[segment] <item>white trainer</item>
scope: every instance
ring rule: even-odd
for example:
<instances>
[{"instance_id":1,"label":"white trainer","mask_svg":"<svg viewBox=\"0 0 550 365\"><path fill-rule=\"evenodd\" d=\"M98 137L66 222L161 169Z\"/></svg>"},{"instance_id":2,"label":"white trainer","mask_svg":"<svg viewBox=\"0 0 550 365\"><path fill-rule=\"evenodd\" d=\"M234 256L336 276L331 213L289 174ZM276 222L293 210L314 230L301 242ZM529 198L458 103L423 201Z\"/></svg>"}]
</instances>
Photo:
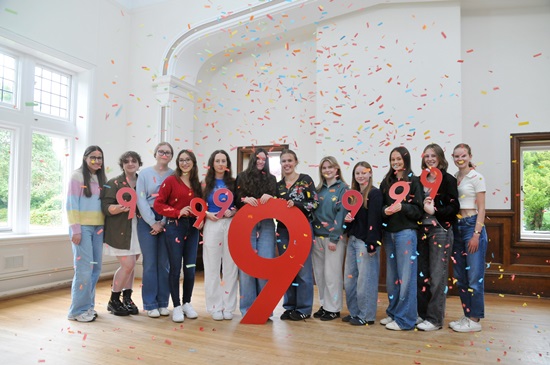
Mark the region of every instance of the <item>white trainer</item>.
<instances>
[{"instance_id":1,"label":"white trainer","mask_svg":"<svg viewBox=\"0 0 550 365\"><path fill-rule=\"evenodd\" d=\"M397 323L398 322L393 321L386 324L385 328L389 330L400 331L402 330Z\"/></svg>"},{"instance_id":2,"label":"white trainer","mask_svg":"<svg viewBox=\"0 0 550 365\"><path fill-rule=\"evenodd\" d=\"M91 322L95 320L95 318L93 314L88 311L81 314L77 316L68 316L68 319L80 322Z\"/></svg>"},{"instance_id":3,"label":"white trainer","mask_svg":"<svg viewBox=\"0 0 550 365\"><path fill-rule=\"evenodd\" d=\"M482 325L478 322L473 321L469 318L465 318L467 319L453 326L452 329L456 332L478 332L482 330Z\"/></svg>"},{"instance_id":4,"label":"white trainer","mask_svg":"<svg viewBox=\"0 0 550 365\"><path fill-rule=\"evenodd\" d=\"M160 308L159 309L159 314L162 316L169 316L170 313L167 307L162 307Z\"/></svg>"},{"instance_id":5,"label":"white trainer","mask_svg":"<svg viewBox=\"0 0 550 365\"><path fill-rule=\"evenodd\" d=\"M173 322L179 323L184 322L184 314L182 308L182 306L178 306L173 309L172 318Z\"/></svg>"},{"instance_id":6,"label":"white trainer","mask_svg":"<svg viewBox=\"0 0 550 365\"><path fill-rule=\"evenodd\" d=\"M388 317L385 318L381 320L380 321L379 323L384 326L392 322L394 322L394 319L388 316Z\"/></svg>"},{"instance_id":7,"label":"white trainer","mask_svg":"<svg viewBox=\"0 0 550 365\"><path fill-rule=\"evenodd\" d=\"M182 307L183 312L187 318L194 319L198 317L198 315L190 303L185 303Z\"/></svg>"},{"instance_id":8,"label":"white trainer","mask_svg":"<svg viewBox=\"0 0 550 365\"><path fill-rule=\"evenodd\" d=\"M452 328L452 327L466 320L467 318L466 316L462 316L461 318L455 321L450 322L449 324L449 328L453 329Z\"/></svg>"},{"instance_id":9,"label":"white trainer","mask_svg":"<svg viewBox=\"0 0 550 365\"><path fill-rule=\"evenodd\" d=\"M213 320L220 321L224 319L224 317L221 311L217 311L213 313L212 312L212 316Z\"/></svg>"},{"instance_id":10,"label":"white trainer","mask_svg":"<svg viewBox=\"0 0 550 365\"><path fill-rule=\"evenodd\" d=\"M228 320L232 320L233 318L233 313L229 311L223 311L223 319Z\"/></svg>"},{"instance_id":11,"label":"white trainer","mask_svg":"<svg viewBox=\"0 0 550 365\"><path fill-rule=\"evenodd\" d=\"M160 314L158 309L147 310L147 315L151 318L156 318L160 317Z\"/></svg>"},{"instance_id":12,"label":"white trainer","mask_svg":"<svg viewBox=\"0 0 550 365\"><path fill-rule=\"evenodd\" d=\"M441 326L436 326L430 322L426 320L416 325L416 328L422 331L433 331L441 329Z\"/></svg>"}]
</instances>

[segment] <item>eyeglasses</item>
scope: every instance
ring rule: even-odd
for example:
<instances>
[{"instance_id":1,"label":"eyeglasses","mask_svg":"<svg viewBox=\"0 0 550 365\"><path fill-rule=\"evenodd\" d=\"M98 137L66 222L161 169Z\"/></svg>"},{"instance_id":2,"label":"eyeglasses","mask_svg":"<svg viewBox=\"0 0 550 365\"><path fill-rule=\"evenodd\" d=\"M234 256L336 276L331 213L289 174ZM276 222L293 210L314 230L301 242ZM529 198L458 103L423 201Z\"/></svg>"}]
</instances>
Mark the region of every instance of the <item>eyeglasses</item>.
<instances>
[{"instance_id":1,"label":"eyeglasses","mask_svg":"<svg viewBox=\"0 0 550 365\"><path fill-rule=\"evenodd\" d=\"M178 162L181 163L189 163L193 161L189 158L185 158L187 159L179 159Z\"/></svg>"},{"instance_id":2,"label":"eyeglasses","mask_svg":"<svg viewBox=\"0 0 550 365\"><path fill-rule=\"evenodd\" d=\"M161 156L170 156L172 153L170 151L158 150L157 153Z\"/></svg>"}]
</instances>

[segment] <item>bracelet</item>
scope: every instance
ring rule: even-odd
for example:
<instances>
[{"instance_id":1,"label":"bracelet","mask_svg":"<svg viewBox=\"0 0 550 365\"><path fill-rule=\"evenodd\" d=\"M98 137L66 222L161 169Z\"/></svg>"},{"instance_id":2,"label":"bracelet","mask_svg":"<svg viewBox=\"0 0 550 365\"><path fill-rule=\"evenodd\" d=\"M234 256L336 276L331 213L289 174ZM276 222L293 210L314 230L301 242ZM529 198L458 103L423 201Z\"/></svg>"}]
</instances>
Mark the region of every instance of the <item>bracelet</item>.
<instances>
[{"instance_id":1,"label":"bracelet","mask_svg":"<svg viewBox=\"0 0 550 365\"><path fill-rule=\"evenodd\" d=\"M474 234L480 235L482 233L479 231L474 231Z\"/></svg>"}]
</instances>

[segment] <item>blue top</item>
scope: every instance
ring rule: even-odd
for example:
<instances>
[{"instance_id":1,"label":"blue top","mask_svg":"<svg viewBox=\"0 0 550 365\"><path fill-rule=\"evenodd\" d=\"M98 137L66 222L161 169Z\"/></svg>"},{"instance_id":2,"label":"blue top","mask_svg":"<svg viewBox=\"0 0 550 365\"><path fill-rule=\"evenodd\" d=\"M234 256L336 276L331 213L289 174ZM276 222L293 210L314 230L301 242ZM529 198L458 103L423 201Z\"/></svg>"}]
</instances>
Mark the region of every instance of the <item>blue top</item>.
<instances>
[{"instance_id":1,"label":"blue top","mask_svg":"<svg viewBox=\"0 0 550 365\"><path fill-rule=\"evenodd\" d=\"M219 179L215 178L215 184L214 188L211 192L207 198L208 213L209 212L214 213L218 213L221 209L220 207L215 204L213 198L216 191L222 188L227 188L227 187L223 179ZM225 194L221 194L219 198L222 202L226 201L227 197L227 195ZM230 209L234 207L234 201L233 201L228 209Z\"/></svg>"},{"instance_id":2,"label":"blue top","mask_svg":"<svg viewBox=\"0 0 550 365\"><path fill-rule=\"evenodd\" d=\"M151 166L142 170L138 176L136 185L137 203L139 211L145 222L151 226L156 223L155 216L151 210L161 185L164 181L166 177L170 176L173 172L173 170L169 168L161 175Z\"/></svg>"}]
</instances>

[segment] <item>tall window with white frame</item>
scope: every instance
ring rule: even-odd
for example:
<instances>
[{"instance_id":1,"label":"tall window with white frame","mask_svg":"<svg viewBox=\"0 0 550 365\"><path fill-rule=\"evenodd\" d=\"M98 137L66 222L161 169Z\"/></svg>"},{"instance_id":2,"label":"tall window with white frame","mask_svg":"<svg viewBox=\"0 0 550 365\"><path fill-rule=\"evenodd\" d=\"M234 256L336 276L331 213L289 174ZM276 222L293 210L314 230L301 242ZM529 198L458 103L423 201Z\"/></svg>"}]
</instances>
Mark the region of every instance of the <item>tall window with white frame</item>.
<instances>
[{"instance_id":1,"label":"tall window with white frame","mask_svg":"<svg viewBox=\"0 0 550 365\"><path fill-rule=\"evenodd\" d=\"M40 58L16 51L0 48L0 230L22 234L43 232L54 233L63 233L65 188L69 174L71 142L76 135L76 125L71 101L72 97L73 73L60 67L54 63L44 61Z\"/></svg>"}]
</instances>

